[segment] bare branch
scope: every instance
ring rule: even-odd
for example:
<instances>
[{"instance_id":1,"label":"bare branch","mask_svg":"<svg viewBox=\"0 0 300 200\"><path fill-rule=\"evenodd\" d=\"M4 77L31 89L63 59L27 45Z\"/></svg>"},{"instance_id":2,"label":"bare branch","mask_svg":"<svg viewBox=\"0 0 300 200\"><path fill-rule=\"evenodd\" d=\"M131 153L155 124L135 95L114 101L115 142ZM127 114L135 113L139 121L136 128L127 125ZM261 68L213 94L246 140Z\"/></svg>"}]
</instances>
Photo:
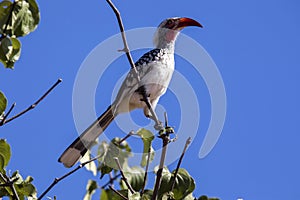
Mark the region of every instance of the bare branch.
<instances>
[{"instance_id":1,"label":"bare branch","mask_svg":"<svg viewBox=\"0 0 300 200\"><path fill-rule=\"evenodd\" d=\"M16 105L16 103L14 102L7 113L7 115L6 113L0 123L0 125L1 127L4 123L6 119L9 115Z\"/></svg>"},{"instance_id":2,"label":"bare branch","mask_svg":"<svg viewBox=\"0 0 300 200\"><path fill-rule=\"evenodd\" d=\"M121 174L119 174L111 178L110 179L107 183L100 187L103 189L109 185L112 185L115 180L121 176Z\"/></svg>"},{"instance_id":3,"label":"bare branch","mask_svg":"<svg viewBox=\"0 0 300 200\"><path fill-rule=\"evenodd\" d=\"M130 131L127 135L118 142L119 144L120 146L120 144L131 136L135 134L134 131Z\"/></svg>"},{"instance_id":4,"label":"bare branch","mask_svg":"<svg viewBox=\"0 0 300 200\"><path fill-rule=\"evenodd\" d=\"M184 148L179 160L174 174L174 178L171 186L171 190L169 191L173 191L175 185L175 181L178 173L178 171L182 162L184 156L187 149L187 148L191 142L191 137L189 137L186 141Z\"/></svg>"},{"instance_id":5,"label":"bare branch","mask_svg":"<svg viewBox=\"0 0 300 200\"><path fill-rule=\"evenodd\" d=\"M143 184L141 192L141 197L144 193L144 192L147 180L148 172L149 165L150 161L151 147L150 145L147 153L148 158L147 156L147 161L145 171L144 177Z\"/></svg>"},{"instance_id":6,"label":"bare branch","mask_svg":"<svg viewBox=\"0 0 300 200\"><path fill-rule=\"evenodd\" d=\"M116 7L111 1L112 0L106 0L114 12L116 16L118 21L119 27L121 33L124 46L123 50L120 50L125 52L128 60L134 73L135 78L136 78L138 83L140 83L140 77L137 70L132 58L128 44L126 39L126 35L124 30L124 26L122 20L121 15L119 11ZM143 99L142 99L146 104L151 113L152 117L152 119L156 122L155 127L157 130L161 130L163 128L160 121L159 121L157 116L155 112L152 107L151 103L149 102L149 98L145 88L144 85L139 85L139 89L140 93L143 97Z\"/></svg>"},{"instance_id":7,"label":"bare branch","mask_svg":"<svg viewBox=\"0 0 300 200\"><path fill-rule=\"evenodd\" d=\"M123 171L118 158L116 156L114 159L118 167L124 181L128 188L132 194L135 192L132 187L129 183Z\"/></svg>"},{"instance_id":8,"label":"bare branch","mask_svg":"<svg viewBox=\"0 0 300 200\"><path fill-rule=\"evenodd\" d=\"M29 111L33 109L50 93L58 84L62 82L62 79L58 79L56 83L52 85L50 89L43 94L42 97L41 97L35 102L26 109L22 111L14 116L4 121L0 124L0 126L5 124L21 116Z\"/></svg>"},{"instance_id":9,"label":"bare branch","mask_svg":"<svg viewBox=\"0 0 300 200\"><path fill-rule=\"evenodd\" d=\"M67 177L74 173L85 166L85 165L90 163L98 159L104 155L104 153L100 154L102 155L99 155L92 159L88 161L82 163L77 167L69 172L58 178L55 178L54 180L48 188L42 193L38 199L39 200L41 200L55 185L62 180Z\"/></svg>"},{"instance_id":10,"label":"bare branch","mask_svg":"<svg viewBox=\"0 0 300 200\"><path fill-rule=\"evenodd\" d=\"M109 186L109 188L123 199L126 200L128 200L128 198L127 198L118 191L113 188L114 187Z\"/></svg>"}]
</instances>

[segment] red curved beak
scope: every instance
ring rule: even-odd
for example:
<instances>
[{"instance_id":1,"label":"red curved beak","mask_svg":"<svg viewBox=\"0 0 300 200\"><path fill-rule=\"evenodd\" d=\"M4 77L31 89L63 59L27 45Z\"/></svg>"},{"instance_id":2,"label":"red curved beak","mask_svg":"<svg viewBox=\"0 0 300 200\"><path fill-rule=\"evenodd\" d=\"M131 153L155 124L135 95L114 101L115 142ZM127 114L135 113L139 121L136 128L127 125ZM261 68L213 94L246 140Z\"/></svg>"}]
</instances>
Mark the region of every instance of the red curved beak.
<instances>
[{"instance_id":1,"label":"red curved beak","mask_svg":"<svg viewBox=\"0 0 300 200\"><path fill-rule=\"evenodd\" d=\"M179 23L177 29L181 29L187 26L197 26L203 28L203 26L198 22L197 21L190 18L182 17L184 18L179 18Z\"/></svg>"}]
</instances>

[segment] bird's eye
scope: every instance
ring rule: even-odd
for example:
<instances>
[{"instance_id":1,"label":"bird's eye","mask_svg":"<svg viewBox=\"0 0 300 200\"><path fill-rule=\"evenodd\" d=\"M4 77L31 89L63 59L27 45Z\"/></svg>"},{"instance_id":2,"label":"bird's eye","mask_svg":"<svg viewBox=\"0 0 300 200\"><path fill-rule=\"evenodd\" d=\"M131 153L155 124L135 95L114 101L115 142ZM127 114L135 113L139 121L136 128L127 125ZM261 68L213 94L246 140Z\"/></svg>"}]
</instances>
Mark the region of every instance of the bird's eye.
<instances>
[{"instance_id":1,"label":"bird's eye","mask_svg":"<svg viewBox=\"0 0 300 200\"><path fill-rule=\"evenodd\" d=\"M169 28L173 28L174 24L174 21L171 19L169 19L166 24L167 27Z\"/></svg>"},{"instance_id":2,"label":"bird's eye","mask_svg":"<svg viewBox=\"0 0 300 200\"><path fill-rule=\"evenodd\" d=\"M173 24L173 20L168 20L167 23L167 25L169 25Z\"/></svg>"}]
</instances>

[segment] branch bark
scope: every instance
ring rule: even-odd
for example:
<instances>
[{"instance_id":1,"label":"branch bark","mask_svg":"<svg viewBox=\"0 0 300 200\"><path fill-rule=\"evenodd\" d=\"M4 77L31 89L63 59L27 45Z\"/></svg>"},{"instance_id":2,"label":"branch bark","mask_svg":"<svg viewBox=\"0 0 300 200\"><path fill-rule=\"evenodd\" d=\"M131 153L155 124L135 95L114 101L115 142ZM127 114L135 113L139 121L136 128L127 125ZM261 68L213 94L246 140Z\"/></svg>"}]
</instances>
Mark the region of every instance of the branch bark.
<instances>
[{"instance_id":1,"label":"branch bark","mask_svg":"<svg viewBox=\"0 0 300 200\"><path fill-rule=\"evenodd\" d=\"M112 187L110 185L109 188L123 199L126 200L128 200L128 198L127 198L119 192Z\"/></svg>"},{"instance_id":2,"label":"branch bark","mask_svg":"<svg viewBox=\"0 0 300 200\"><path fill-rule=\"evenodd\" d=\"M151 151L151 147L149 147L147 154L148 158L147 156L147 161L145 170L143 184L141 192L141 197L144 193L147 180L148 172L148 171L150 160Z\"/></svg>"},{"instance_id":3,"label":"branch bark","mask_svg":"<svg viewBox=\"0 0 300 200\"><path fill-rule=\"evenodd\" d=\"M123 171L118 158L116 156L114 159L118 167L124 181L126 185L132 194L134 194L135 191L134 191L132 187L129 183Z\"/></svg>"},{"instance_id":4,"label":"branch bark","mask_svg":"<svg viewBox=\"0 0 300 200\"><path fill-rule=\"evenodd\" d=\"M110 185L110 186L114 184L112 183L122 175L120 174L116 175L114 177L110 178L110 179L107 183L100 187L103 189L109 185Z\"/></svg>"},{"instance_id":5,"label":"branch bark","mask_svg":"<svg viewBox=\"0 0 300 200\"><path fill-rule=\"evenodd\" d=\"M77 171L82 168L87 164L96 160L103 156L105 154L101 154L90 160L80 164L79 166L69 172L58 178L55 178L53 182L51 184L40 196L39 198L38 196L38 200L41 200L55 185L62 180L66 178Z\"/></svg>"},{"instance_id":6,"label":"branch bark","mask_svg":"<svg viewBox=\"0 0 300 200\"><path fill-rule=\"evenodd\" d=\"M15 106L15 103L12 105L9 111L5 117L4 117L0 123L0 126L2 126L7 123L12 121L26 113L31 110L35 108L41 101L45 99L48 94L60 83L62 82L62 79L58 79L51 87L51 88L46 91L40 98L26 109L20 112L14 116L6 120L6 119L12 110Z\"/></svg>"},{"instance_id":7,"label":"branch bark","mask_svg":"<svg viewBox=\"0 0 300 200\"><path fill-rule=\"evenodd\" d=\"M118 142L119 144L119 145L131 136L135 134L134 131L130 131L127 135Z\"/></svg>"}]
</instances>

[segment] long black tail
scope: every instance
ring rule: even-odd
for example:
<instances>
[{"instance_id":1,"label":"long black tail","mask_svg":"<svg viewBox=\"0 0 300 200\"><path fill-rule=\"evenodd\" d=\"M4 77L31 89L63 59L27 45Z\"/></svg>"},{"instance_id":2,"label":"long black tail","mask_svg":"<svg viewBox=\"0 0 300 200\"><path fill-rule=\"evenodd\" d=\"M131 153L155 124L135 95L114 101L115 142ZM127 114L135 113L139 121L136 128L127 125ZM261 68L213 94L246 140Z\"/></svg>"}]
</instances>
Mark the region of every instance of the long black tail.
<instances>
[{"instance_id":1,"label":"long black tail","mask_svg":"<svg viewBox=\"0 0 300 200\"><path fill-rule=\"evenodd\" d=\"M99 135L103 133L103 132L113 120L114 118L114 114L110 105L107 110L92 124L64 151L58 160L59 162L63 163L65 167L71 167L82 158L87 151L92 145Z\"/></svg>"}]
</instances>

